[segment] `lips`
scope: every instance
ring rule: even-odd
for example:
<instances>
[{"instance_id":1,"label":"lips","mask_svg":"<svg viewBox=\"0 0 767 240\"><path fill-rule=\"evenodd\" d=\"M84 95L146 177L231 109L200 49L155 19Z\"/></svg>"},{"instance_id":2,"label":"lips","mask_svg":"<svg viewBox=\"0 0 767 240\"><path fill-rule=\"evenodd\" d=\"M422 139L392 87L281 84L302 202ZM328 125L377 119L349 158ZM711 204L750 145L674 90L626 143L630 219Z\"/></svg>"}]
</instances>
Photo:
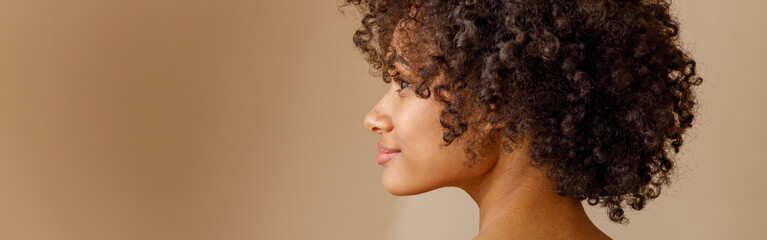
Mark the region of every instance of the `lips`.
<instances>
[{"instance_id":1,"label":"lips","mask_svg":"<svg viewBox=\"0 0 767 240\"><path fill-rule=\"evenodd\" d=\"M378 149L379 153L377 157L377 164L382 165L400 153L400 149L394 149L386 147L380 143L378 143Z\"/></svg>"}]
</instances>

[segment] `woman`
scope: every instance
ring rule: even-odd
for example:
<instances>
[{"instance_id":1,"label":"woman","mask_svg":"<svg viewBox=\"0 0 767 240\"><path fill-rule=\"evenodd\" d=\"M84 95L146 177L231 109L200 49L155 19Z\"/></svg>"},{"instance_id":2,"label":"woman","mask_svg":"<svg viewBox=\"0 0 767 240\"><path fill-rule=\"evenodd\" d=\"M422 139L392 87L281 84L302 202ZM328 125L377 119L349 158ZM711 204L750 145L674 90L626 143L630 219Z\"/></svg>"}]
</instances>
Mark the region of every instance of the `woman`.
<instances>
[{"instance_id":1,"label":"woman","mask_svg":"<svg viewBox=\"0 0 767 240\"><path fill-rule=\"evenodd\" d=\"M477 239L610 239L589 220L580 202L606 207L609 219L626 224L625 207L641 210L648 200L658 197L662 187L670 183L675 154L679 152L685 130L691 127L695 113L694 88L703 81L695 72L695 61L681 47L678 38L678 24L669 13L669 5L666 1L554 0L417 1L347 0L363 12L362 25L354 35L354 42L374 68L391 87L365 117L366 127L380 135L378 162L384 167L382 181L387 191L395 195L411 195L451 186L463 189L475 200L480 210L480 227Z\"/></svg>"}]
</instances>

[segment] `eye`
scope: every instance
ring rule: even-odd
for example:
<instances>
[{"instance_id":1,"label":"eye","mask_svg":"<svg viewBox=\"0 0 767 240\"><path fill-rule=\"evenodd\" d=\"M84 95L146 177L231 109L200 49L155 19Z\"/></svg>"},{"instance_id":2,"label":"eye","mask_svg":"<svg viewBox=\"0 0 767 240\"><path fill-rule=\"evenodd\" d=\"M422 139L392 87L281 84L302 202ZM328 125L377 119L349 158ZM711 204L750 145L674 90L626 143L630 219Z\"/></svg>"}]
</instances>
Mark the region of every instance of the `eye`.
<instances>
[{"instance_id":1,"label":"eye","mask_svg":"<svg viewBox=\"0 0 767 240\"><path fill-rule=\"evenodd\" d=\"M402 81L404 82L400 82L400 89L402 89L407 88L410 84L406 82Z\"/></svg>"},{"instance_id":2,"label":"eye","mask_svg":"<svg viewBox=\"0 0 767 240\"><path fill-rule=\"evenodd\" d=\"M410 86L411 85L408 80L402 77L399 77L397 80L397 81L399 84L400 90L404 89Z\"/></svg>"}]
</instances>

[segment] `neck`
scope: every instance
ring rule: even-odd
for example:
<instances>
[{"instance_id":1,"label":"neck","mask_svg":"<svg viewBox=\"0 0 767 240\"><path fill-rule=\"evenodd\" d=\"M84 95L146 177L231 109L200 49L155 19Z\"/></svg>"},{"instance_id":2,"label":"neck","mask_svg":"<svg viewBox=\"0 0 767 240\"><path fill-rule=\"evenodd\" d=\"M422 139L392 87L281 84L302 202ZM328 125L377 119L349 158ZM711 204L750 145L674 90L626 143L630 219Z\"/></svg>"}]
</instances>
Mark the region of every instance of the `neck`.
<instances>
[{"instance_id":1,"label":"neck","mask_svg":"<svg viewBox=\"0 0 767 240\"><path fill-rule=\"evenodd\" d=\"M586 214L580 202L573 197L557 195L554 191L553 184L541 169L533 167L525 149L516 149L511 153L503 153L488 173L456 186L467 192L479 207L480 214L479 229L479 236L523 236L529 240L532 236L537 235L543 238L583 236L587 234L606 236L593 225Z\"/></svg>"}]
</instances>

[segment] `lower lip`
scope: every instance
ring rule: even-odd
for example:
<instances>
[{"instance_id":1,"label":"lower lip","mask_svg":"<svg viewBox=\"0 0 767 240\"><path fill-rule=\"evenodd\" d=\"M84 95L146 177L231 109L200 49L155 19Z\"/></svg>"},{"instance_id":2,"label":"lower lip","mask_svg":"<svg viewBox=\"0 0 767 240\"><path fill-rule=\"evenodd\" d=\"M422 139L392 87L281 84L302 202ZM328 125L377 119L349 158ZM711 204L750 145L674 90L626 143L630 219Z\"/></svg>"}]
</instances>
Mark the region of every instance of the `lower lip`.
<instances>
[{"instance_id":1,"label":"lower lip","mask_svg":"<svg viewBox=\"0 0 767 240\"><path fill-rule=\"evenodd\" d=\"M377 162L380 166L381 165L387 162L391 159L399 154L399 152L393 153L386 153L382 152L377 155Z\"/></svg>"}]
</instances>

